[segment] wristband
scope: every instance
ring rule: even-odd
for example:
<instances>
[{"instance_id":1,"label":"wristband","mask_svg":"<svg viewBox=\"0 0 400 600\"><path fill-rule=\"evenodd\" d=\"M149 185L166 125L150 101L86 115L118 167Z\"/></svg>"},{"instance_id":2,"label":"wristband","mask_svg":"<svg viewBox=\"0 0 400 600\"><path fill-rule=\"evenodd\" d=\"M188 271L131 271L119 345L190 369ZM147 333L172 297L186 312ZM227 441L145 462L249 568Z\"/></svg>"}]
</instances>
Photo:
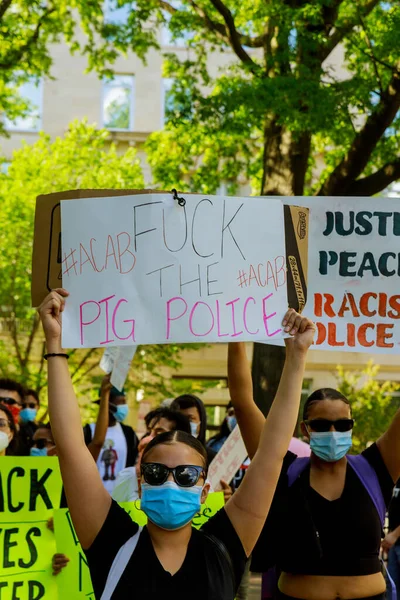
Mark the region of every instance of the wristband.
<instances>
[{"instance_id":1,"label":"wristband","mask_svg":"<svg viewBox=\"0 0 400 600\"><path fill-rule=\"evenodd\" d=\"M55 357L59 356L60 357L64 357L68 360L69 359L69 355L65 353L47 353L49 354L45 354L44 357L45 360L48 360L49 357Z\"/></svg>"}]
</instances>

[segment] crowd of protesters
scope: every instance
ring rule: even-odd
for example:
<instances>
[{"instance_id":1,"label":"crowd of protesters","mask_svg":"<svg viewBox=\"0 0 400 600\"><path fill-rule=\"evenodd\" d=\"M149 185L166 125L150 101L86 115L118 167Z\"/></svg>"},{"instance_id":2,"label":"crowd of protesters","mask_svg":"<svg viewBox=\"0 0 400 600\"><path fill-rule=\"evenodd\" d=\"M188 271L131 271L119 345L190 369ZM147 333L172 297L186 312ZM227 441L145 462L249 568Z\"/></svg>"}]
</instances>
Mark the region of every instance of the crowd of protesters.
<instances>
[{"instance_id":1,"label":"crowd of protesters","mask_svg":"<svg viewBox=\"0 0 400 600\"><path fill-rule=\"evenodd\" d=\"M301 427L306 444L292 438L298 415L306 357L316 329L313 323L290 309L282 325L291 336L286 342L286 361L276 397L267 420L254 403L251 375L243 343L228 345L228 378L231 399L218 433L206 441L207 417L203 401L187 393L149 412L145 419L146 433L139 439L132 427L126 424L130 409L124 392L113 387L108 376L104 377L97 399L98 409L96 421L83 426L68 370L67 355L61 348L61 329L59 317L68 295L63 289L53 291L39 308L48 347L48 412L38 421L40 401L36 392L9 378L0 379L0 456L58 456L63 480L62 506L68 506L80 542L85 550L96 597L100 600L134 598L156 598L230 600L248 598L249 570L263 573L262 598L297 600L381 600L394 597L396 585L400 591L400 484L393 486L400 476L400 414L396 415L389 429L358 457L349 454L354 422L348 400L333 388L314 391L304 406ZM226 505L198 531L192 528L192 520L211 491L207 475L208 466L238 424L249 456L231 481L220 481ZM145 528L138 527L118 504L139 500L149 522ZM53 556L53 574L68 566L68 556ZM388 554L388 567L393 580L385 571L381 553ZM384 536L385 516L389 508L389 532Z\"/></svg>"}]
</instances>

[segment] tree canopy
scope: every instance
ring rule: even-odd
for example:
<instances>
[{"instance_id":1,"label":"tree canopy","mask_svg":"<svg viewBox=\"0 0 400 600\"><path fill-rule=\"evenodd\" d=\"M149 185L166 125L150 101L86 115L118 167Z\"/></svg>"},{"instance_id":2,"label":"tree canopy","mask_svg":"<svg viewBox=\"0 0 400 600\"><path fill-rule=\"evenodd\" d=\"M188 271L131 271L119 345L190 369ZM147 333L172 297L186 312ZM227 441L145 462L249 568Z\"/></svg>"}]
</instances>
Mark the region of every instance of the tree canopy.
<instances>
[{"instance_id":1,"label":"tree canopy","mask_svg":"<svg viewBox=\"0 0 400 600\"><path fill-rule=\"evenodd\" d=\"M0 321L2 329L0 340L0 375L14 377L26 385L39 390L45 385L46 377L43 361L44 340L36 313L30 306L31 263L33 238L33 226L36 195L76 188L143 188L144 184L141 167L134 148L129 148L122 156L110 142L110 133L85 123L75 122L64 136L53 141L43 133L34 145L23 145L21 149L15 151L7 173L0 174L0 274L1 278L0 295ZM161 398L170 397L174 392L174 382L165 377L164 367L176 368L180 366L180 353L185 346L172 344L139 348L136 354L127 389L142 389L147 397L151 396ZM73 381L84 391L100 383L101 375L98 369L101 353L100 349L72 350L70 362Z\"/></svg>"}]
</instances>

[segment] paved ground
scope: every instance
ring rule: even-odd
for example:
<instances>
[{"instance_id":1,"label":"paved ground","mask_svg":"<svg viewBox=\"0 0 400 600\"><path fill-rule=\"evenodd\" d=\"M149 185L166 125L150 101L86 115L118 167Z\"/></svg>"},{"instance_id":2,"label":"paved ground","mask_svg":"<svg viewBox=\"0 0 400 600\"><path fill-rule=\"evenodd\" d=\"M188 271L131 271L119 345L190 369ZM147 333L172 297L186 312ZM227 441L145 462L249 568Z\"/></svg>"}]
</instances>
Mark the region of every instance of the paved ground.
<instances>
[{"instance_id":1,"label":"paved ground","mask_svg":"<svg viewBox=\"0 0 400 600\"><path fill-rule=\"evenodd\" d=\"M256 575L252 575L251 578L251 584L250 591L248 596L248 600L260 600L261 598L261 577L260 577Z\"/></svg>"}]
</instances>

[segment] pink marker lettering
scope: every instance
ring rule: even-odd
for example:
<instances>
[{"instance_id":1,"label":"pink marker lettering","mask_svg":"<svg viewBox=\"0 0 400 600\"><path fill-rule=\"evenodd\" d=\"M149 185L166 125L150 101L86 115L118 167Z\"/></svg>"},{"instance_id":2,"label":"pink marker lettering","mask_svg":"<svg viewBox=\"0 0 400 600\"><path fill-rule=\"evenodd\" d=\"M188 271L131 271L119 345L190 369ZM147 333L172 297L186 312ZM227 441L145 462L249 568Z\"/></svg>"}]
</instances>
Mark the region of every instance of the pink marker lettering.
<instances>
[{"instance_id":1,"label":"pink marker lettering","mask_svg":"<svg viewBox=\"0 0 400 600\"><path fill-rule=\"evenodd\" d=\"M84 342L83 329L83 327L88 326L95 322L99 317L101 313L101 309L100 304L95 301L91 300L85 302L80 305L80 335L81 345L83 346ZM94 304L97 306L98 312L94 319L90 321L84 321L83 318L83 310L84 306L89 304Z\"/></svg>"},{"instance_id":2,"label":"pink marker lettering","mask_svg":"<svg viewBox=\"0 0 400 600\"><path fill-rule=\"evenodd\" d=\"M105 318L106 334L106 340L99 343L102 344L100 345L107 344L114 342L114 339L110 339L109 336L109 318L108 301L115 297L115 293L114 295L110 296L99 301L99 305L103 303L105 303L105 312L106 320ZM115 315L115 310L114 313Z\"/></svg>"},{"instance_id":3,"label":"pink marker lettering","mask_svg":"<svg viewBox=\"0 0 400 600\"><path fill-rule=\"evenodd\" d=\"M243 334L243 331L237 332L236 328L235 313L235 303L239 301L240 299L241 298L236 298L236 299L225 304L227 306L231 305L232 315L233 335L232 333L231 337L235 337Z\"/></svg>"},{"instance_id":4,"label":"pink marker lettering","mask_svg":"<svg viewBox=\"0 0 400 600\"><path fill-rule=\"evenodd\" d=\"M276 335L281 332L281 328L278 329L271 333L269 331L268 324L268 320L276 316L276 312L267 315L266 310L266 303L269 298L273 296L273 294L272 293L262 299L263 311L263 319L266 333L268 337L272 337Z\"/></svg>"},{"instance_id":5,"label":"pink marker lettering","mask_svg":"<svg viewBox=\"0 0 400 600\"><path fill-rule=\"evenodd\" d=\"M117 242L119 262L119 269L121 274L126 274L130 272L134 268L136 261L136 257L129 248L130 248L130 244L131 240L130 235L126 232L122 232L117 235ZM127 253L133 258L130 262L130 266L127 270L123 270L122 265L122 257ZM120 236L127 236L126 246L121 253L120 240Z\"/></svg>"},{"instance_id":6,"label":"pink marker lettering","mask_svg":"<svg viewBox=\"0 0 400 600\"><path fill-rule=\"evenodd\" d=\"M113 239L111 235L108 235L107 240L106 252L105 263L105 268L107 271L108 265L108 259L111 257L115 258L114 259L116 269L118 270L118 266L116 254ZM111 247L111 251L110 252L109 247Z\"/></svg>"},{"instance_id":7,"label":"pink marker lettering","mask_svg":"<svg viewBox=\"0 0 400 600\"><path fill-rule=\"evenodd\" d=\"M95 238L91 238L90 241L90 250L93 264L94 264L95 269L97 272L101 272L104 270L104 266L100 269L97 268L96 262L94 257L93 246L93 242L97 242Z\"/></svg>"},{"instance_id":8,"label":"pink marker lettering","mask_svg":"<svg viewBox=\"0 0 400 600\"><path fill-rule=\"evenodd\" d=\"M217 324L217 331L218 337L222 337L227 336L230 334L228 333L221 333L220 324L220 305L218 300L216 300L216 306Z\"/></svg>"},{"instance_id":9,"label":"pink marker lettering","mask_svg":"<svg viewBox=\"0 0 400 600\"><path fill-rule=\"evenodd\" d=\"M112 330L115 336L120 340L126 340L132 337L132 341L135 342L135 319L130 319L124 320L121 322L126 323L131 323L132 325L131 331L129 333L126 337L122 337L117 334L115 327L115 323L118 309L122 303L126 303L129 302L125 299L120 299L117 303L117 304L113 312L112 321Z\"/></svg>"},{"instance_id":10,"label":"pink marker lettering","mask_svg":"<svg viewBox=\"0 0 400 600\"><path fill-rule=\"evenodd\" d=\"M244 305L243 312L243 320L244 326L247 332L251 335L256 335L260 332L258 328L255 332L249 330L249 329L247 325L247 307L250 301L253 301L254 304L256 304L256 300L252 297L248 297Z\"/></svg>"},{"instance_id":11,"label":"pink marker lettering","mask_svg":"<svg viewBox=\"0 0 400 600\"><path fill-rule=\"evenodd\" d=\"M167 326L166 337L167 341L170 337L171 320L172 321L174 321L179 319L185 315L187 311L188 307L188 306L185 300L181 297L174 297L167 301L166 307L167 317ZM180 301L184 303L184 309L182 313L177 316L173 317L171 317L171 304L176 301Z\"/></svg>"},{"instance_id":12,"label":"pink marker lettering","mask_svg":"<svg viewBox=\"0 0 400 600\"><path fill-rule=\"evenodd\" d=\"M200 301L195 303L190 313L189 320L189 328L192 334L193 335L197 337L203 337L207 335L211 332L214 327L215 321L214 315L211 308L210 307L207 303ZM200 306L201 305L206 306L208 310L211 315L212 321L211 328L210 326L209 330L204 333L196 333L193 328L193 320L195 312L198 306Z\"/></svg>"}]
</instances>

